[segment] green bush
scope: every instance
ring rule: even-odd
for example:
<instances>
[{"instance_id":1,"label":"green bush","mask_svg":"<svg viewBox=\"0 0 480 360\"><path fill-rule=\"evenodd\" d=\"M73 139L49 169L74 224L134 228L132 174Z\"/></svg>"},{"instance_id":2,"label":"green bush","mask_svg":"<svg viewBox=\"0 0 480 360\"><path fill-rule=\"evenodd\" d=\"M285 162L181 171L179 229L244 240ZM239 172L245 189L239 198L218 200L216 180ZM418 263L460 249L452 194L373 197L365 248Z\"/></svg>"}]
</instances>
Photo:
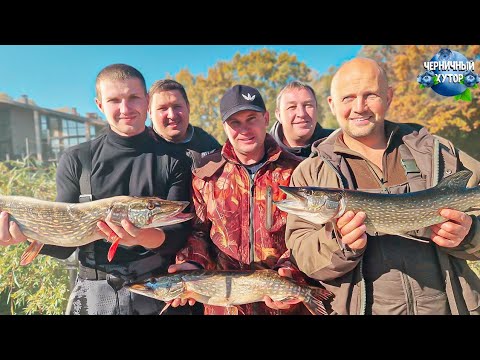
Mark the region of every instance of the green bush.
<instances>
[{"instance_id":1,"label":"green bush","mask_svg":"<svg viewBox=\"0 0 480 360\"><path fill-rule=\"evenodd\" d=\"M30 265L20 267L19 262L21 255L26 248L28 244L21 244L17 246L0 247L0 314L64 314L69 293L69 274L63 263L52 257L39 255ZM0 195L17 195L30 196L35 198L54 201L55 195L55 175L56 169L55 165L43 166L31 160L21 161L14 161L0 162ZM480 276L480 261L469 262L472 269Z\"/></svg>"},{"instance_id":2,"label":"green bush","mask_svg":"<svg viewBox=\"0 0 480 360\"><path fill-rule=\"evenodd\" d=\"M60 261L54 258L40 255L30 264L26 266L19 266L20 256L29 244L21 244L17 246L0 247L0 314L64 314L69 293L69 281L68 272ZM52 165L47 166L41 165L32 160L14 161L0 162L0 195L17 195L28 196L40 199L54 201L56 192L55 183L56 166Z\"/></svg>"}]
</instances>

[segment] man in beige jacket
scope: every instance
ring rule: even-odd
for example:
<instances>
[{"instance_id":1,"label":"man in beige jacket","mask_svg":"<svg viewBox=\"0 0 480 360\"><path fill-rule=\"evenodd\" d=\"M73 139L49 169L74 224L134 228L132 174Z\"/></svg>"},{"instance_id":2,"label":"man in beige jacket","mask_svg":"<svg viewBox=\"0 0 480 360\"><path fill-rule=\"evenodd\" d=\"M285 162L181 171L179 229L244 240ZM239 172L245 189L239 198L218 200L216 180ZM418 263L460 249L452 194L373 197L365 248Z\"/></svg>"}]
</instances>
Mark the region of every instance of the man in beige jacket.
<instances>
[{"instance_id":1,"label":"man in beige jacket","mask_svg":"<svg viewBox=\"0 0 480 360\"><path fill-rule=\"evenodd\" d=\"M366 213L348 211L335 221L339 231L338 239L330 224L319 226L289 213L286 233L287 245L300 270L317 280L336 295L332 304L333 314L467 314L480 312L480 280L468 266L466 260L478 260L480 256L480 224L477 212L468 214L444 208L440 213L447 221L419 231L417 235L431 238L429 243L413 241L398 236L382 234L367 234L364 222ZM426 129L414 124L397 124L384 119L394 94L383 69L373 60L358 57L342 65L332 79L331 92L328 101L332 112L336 117L341 129L313 145L313 157L304 160L292 174L291 186L314 186L344 188L396 194L418 191L435 186L442 178L465 168L474 172L467 186L477 186L480 181L480 163L454 147L449 141L428 133Z\"/></svg>"}]
</instances>

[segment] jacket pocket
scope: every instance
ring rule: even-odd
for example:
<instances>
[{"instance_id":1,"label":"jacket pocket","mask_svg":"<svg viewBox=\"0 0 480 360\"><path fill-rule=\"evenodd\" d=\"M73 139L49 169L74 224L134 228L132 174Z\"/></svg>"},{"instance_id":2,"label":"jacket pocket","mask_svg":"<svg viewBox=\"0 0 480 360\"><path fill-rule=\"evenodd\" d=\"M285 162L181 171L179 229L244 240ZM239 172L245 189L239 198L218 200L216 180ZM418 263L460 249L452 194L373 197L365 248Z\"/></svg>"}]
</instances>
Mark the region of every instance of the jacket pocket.
<instances>
[{"instance_id":1,"label":"jacket pocket","mask_svg":"<svg viewBox=\"0 0 480 360\"><path fill-rule=\"evenodd\" d=\"M480 315L480 279L475 273L468 265L466 262L461 260L453 263L453 267L458 276L459 281L461 288L462 293L465 303L470 314Z\"/></svg>"}]
</instances>

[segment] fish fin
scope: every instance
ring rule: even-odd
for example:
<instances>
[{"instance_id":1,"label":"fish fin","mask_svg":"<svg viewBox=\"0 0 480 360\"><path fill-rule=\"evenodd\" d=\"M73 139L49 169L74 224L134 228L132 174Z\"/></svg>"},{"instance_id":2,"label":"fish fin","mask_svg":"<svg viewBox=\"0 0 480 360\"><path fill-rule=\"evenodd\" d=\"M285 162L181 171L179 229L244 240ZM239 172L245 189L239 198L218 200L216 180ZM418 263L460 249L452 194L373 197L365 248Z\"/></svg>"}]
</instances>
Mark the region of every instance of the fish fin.
<instances>
[{"instance_id":1,"label":"fish fin","mask_svg":"<svg viewBox=\"0 0 480 360\"><path fill-rule=\"evenodd\" d=\"M438 189L445 188L466 188L467 186L468 181L472 175L473 173L469 170L461 170L441 180L441 181L434 187Z\"/></svg>"},{"instance_id":2,"label":"fish fin","mask_svg":"<svg viewBox=\"0 0 480 360\"><path fill-rule=\"evenodd\" d=\"M328 300L329 298L333 296L333 293L325 289L317 287L310 286L311 292L304 298L303 302L306 308L314 315L327 315L328 313L323 302Z\"/></svg>"},{"instance_id":3,"label":"fish fin","mask_svg":"<svg viewBox=\"0 0 480 360\"><path fill-rule=\"evenodd\" d=\"M29 264L35 259L42 248L44 244L37 241L32 241L28 247L23 253L20 260L20 265L27 265Z\"/></svg>"},{"instance_id":4,"label":"fish fin","mask_svg":"<svg viewBox=\"0 0 480 360\"><path fill-rule=\"evenodd\" d=\"M429 243L430 241L426 239L422 238L418 238L407 234L405 233L400 233L398 234L392 234L390 235L394 235L406 238L408 239L417 241L425 243Z\"/></svg>"},{"instance_id":5,"label":"fish fin","mask_svg":"<svg viewBox=\"0 0 480 360\"><path fill-rule=\"evenodd\" d=\"M107 258L110 263L112 261L118 247L120 240L120 238L117 239L117 240L113 242L108 251Z\"/></svg>"},{"instance_id":6,"label":"fish fin","mask_svg":"<svg viewBox=\"0 0 480 360\"><path fill-rule=\"evenodd\" d=\"M159 314L160 315L162 315L164 311L165 311L169 308L167 307L170 307L171 303L166 303L166 304L162 309Z\"/></svg>"}]
</instances>

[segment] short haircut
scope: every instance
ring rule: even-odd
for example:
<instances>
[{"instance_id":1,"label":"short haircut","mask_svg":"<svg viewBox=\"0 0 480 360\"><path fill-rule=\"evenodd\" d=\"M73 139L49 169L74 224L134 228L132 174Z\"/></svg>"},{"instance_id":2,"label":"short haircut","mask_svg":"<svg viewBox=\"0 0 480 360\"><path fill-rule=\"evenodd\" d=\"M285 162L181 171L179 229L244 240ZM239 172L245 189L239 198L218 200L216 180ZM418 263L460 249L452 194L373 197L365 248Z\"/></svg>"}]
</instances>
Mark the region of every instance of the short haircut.
<instances>
[{"instance_id":1,"label":"short haircut","mask_svg":"<svg viewBox=\"0 0 480 360\"><path fill-rule=\"evenodd\" d=\"M140 80L144 88L145 94L147 94L145 78L137 69L129 65L123 64L111 64L102 69L98 74L96 80L96 95L97 99L101 99L100 82L104 80L112 80L110 81L119 80L124 80L132 78L136 78Z\"/></svg>"},{"instance_id":2,"label":"short haircut","mask_svg":"<svg viewBox=\"0 0 480 360\"><path fill-rule=\"evenodd\" d=\"M176 90L180 92L186 103L189 107L189 102L186 91L182 84L181 84L174 80L170 79L161 79L163 80L158 80L151 85L149 92L149 97L152 98L155 93L166 91Z\"/></svg>"},{"instance_id":3,"label":"short haircut","mask_svg":"<svg viewBox=\"0 0 480 360\"><path fill-rule=\"evenodd\" d=\"M279 93L276 99L276 108L279 109L280 105L281 98L284 92L291 89L304 89L309 90L312 94L314 98L315 102L315 105L317 105L317 101L316 94L313 88L309 85L303 82L296 80L289 83L282 88Z\"/></svg>"}]
</instances>

